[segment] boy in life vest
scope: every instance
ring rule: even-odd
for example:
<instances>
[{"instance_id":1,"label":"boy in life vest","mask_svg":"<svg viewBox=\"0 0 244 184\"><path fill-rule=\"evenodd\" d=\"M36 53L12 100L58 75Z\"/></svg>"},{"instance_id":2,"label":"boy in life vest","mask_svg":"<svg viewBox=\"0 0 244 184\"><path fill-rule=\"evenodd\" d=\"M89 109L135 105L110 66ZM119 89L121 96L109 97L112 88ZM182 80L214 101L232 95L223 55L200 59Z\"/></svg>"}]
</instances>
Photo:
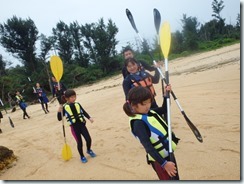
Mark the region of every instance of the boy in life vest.
<instances>
[{"instance_id":1,"label":"boy in life vest","mask_svg":"<svg viewBox=\"0 0 244 184\"><path fill-rule=\"evenodd\" d=\"M159 82L160 76L158 70L155 70L155 75L153 76L147 72L143 70L139 70L139 67L136 60L133 58L129 58L125 61L125 65L129 74L124 80L123 83L123 88L126 100L129 98L127 96L130 89L136 86L142 86L147 88L150 89L151 93L152 93L153 99L151 108L157 108L158 106L155 100L156 93L154 88L153 85Z\"/></svg>"},{"instance_id":2,"label":"boy in life vest","mask_svg":"<svg viewBox=\"0 0 244 184\"><path fill-rule=\"evenodd\" d=\"M47 104L49 101L44 90L41 88L39 83L36 83L36 89L35 87L33 92L37 94L38 95L38 99L41 104L42 108L46 115L49 111L48 108L48 104ZM44 106L45 103L45 108Z\"/></svg>"},{"instance_id":3,"label":"boy in life vest","mask_svg":"<svg viewBox=\"0 0 244 184\"><path fill-rule=\"evenodd\" d=\"M22 110L23 112L23 119L29 118L31 117L27 114L26 109L27 106L25 102L24 101L23 97L18 90L17 92L16 90L16 97L15 95L16 101L17 103Z\"/></svg>"},{"instance_id":4,"label":"boy in life vest","mask_svg":"<svg viewBox=\"0 0 244 184\"><path fill-rule=\"evenodd\" d=\"M149 89L139 86L130 90L127 101L123 107L124 112L130 117L130 125L132 133L135 137L139 139L145 150L147 154L147 159L148 163L152 165L160 180L171 180L169 179L179 180L178 170L177 167L176 160L173 153L173 158L174 159L170 160L169 155L169 151L168 128L167 124L158 114L161 112L157 112L157 109L153 110L150 110L151 103L153 99L153 97ZM179 140L172 132L172 150L174 151Z\"/></svg>"},{"instance_id":5,"label":"boy in life vest","mask_svg":"<svg viewBox=\"0 0 244 184\"><path fill-rule=\"evenodd\" d=\"M87 153L92 157L95 157L96 155L91 149L91 145L92 141L91 137L86 126L86 122L85 117L92 123L94 122L93 118L91 118L89 114L84 110L80 103L76 102L76 94L74 90L70 89L67 89L64 95L66 100L66 102L64 105L60 105L57 116L58 120L61 121L62 119L62 112L63 110L63 115L65 115L71 129L71 132L77 143L77 148L80 155L80 158L83 163L87 163L87 159L84 155L83 150L83 144L81 135L83 136L86 142L87 149Z\"/></svg>"}]
</instances>

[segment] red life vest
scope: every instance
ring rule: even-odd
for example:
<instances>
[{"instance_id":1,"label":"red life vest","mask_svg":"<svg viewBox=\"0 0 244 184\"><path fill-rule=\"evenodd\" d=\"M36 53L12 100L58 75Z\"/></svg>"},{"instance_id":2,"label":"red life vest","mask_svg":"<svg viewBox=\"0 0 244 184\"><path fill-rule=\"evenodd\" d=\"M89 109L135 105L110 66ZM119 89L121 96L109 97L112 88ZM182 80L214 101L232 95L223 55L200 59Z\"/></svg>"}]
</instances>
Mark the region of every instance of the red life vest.
<instances>
[{"instance_id":1,"label":"red life vest","mask_svg":"<svg viewBox=\"0 0 244 184\"><path fill-rule=\"evenodd\" d=\"M150 89L151 92L153 96L156 96L156 93L154 88L153 85L152 79L146 72L140 71L140 74L138 75L135 74L131 75L131 80L134 86L138 86L147 87L149 89Z\"/></svg>"}]
</instances>

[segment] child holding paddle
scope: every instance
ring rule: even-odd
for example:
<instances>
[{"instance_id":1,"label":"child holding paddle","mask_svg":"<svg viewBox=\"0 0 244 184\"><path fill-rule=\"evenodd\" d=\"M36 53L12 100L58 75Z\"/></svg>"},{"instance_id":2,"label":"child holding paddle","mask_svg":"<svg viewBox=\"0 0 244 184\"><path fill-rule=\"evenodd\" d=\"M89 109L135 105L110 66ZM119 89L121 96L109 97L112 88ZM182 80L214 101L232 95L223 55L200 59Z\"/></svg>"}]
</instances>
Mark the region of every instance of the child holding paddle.
<instances>
[{"instance_id":1,"label":"child holding paddle","mask_svg":"<svg viewBox=\"0 0 244 184\"><path fill-rule=\"evenodd\" d=\"M125 66L129 74L124 80L123 83L123 89L125 94L125 98L127 99L127 95L130 89L136 86L141 86L149 88L154 98L157 95L154 89L153 84L155 84L159 82L160 76L158 71L156 69L155 71L155 75L153 76L147 72L145 71L139 70L139 67L136 60L133 58L127 58L125 62ZM152 108L154 108L158 107L157 103L153 97L154 100L152 102Z\"/></svg>"},{"instance_id":2,"label":"child holding paddle","mask_svg":"<svg viewBox=\"0 0 244 184\"><path fill-rule=\"evenodd\" d=\"M86 126L86 123L85 116L92 124L94 120L90 117L90 116L78 102L76 102L76 92L71 89L67 89L64 95L67 102L63 105L60 105L57 116L58 120L61 121L63 117L62 116L62 112L63 110L63 115L65 115L68 122L70 126L72 134L75 139L77 143L77 148L80 155L80 160L81 158L82 163L86 163L87 159L84 155L82 147L83 147L83 143L82 140L81 135L83 136L86 142L87 149L87 153L92 157L95 157L96 155L91 149L91 145L92 141L91 137Z\"/></svg>"},{"instance_id":3,"label":"child holding paddle","mask_svg":"<svg viewBox=\"0 0 244 184\"><path fill-rule=\"evenodd\" d=\"M18 90L17 92L16 90L16 97L15 95L16 99L18 105L19 103L19 107L22 109L23 113L23 119L27 119L25 117L27 116L29 118L31 117L27 114L26 109L27 106L25 102L24 101L23 97Z\"/></svg>"},{"instance_id":4,"label":"child holding paddle","mask_svg":"<svg viewBox=\"0 0 244 184\"><path fill-rule=\"evenodd\" d=\"M173 153L171 153L172 158L169 157L168 125L158 114L163 112L157 112L161 109L150 110L150 107L153 100L153 97L149 89L139 86L131 89L128 94L127 102L123 105L123 109L126 114L130 117L130 124L131 130L134 136L138 138L145 149L147 153L147 157L148 163L152 165L160 180L171 180L169 179L179 180L178 170L175 158ZM174 151L179 140L172 132L172 147L173 151Z\"/></svg>"},{"instance_id":5,"label":"child holding paddle","mask_svg":"<svg viewBox=\"0 0 244 184\"><path fill-rule=\"evenodd\" d=\"M46 115L49 111L48 108L48 104L47 104L49 101L44 90L42 89L39 83L36 83L36 88L34 88L34 94L35 92L38 96L39 101L41 104L42 108ZM45 103L45 108L44 106Z\"/></svg>"}]
</instances>

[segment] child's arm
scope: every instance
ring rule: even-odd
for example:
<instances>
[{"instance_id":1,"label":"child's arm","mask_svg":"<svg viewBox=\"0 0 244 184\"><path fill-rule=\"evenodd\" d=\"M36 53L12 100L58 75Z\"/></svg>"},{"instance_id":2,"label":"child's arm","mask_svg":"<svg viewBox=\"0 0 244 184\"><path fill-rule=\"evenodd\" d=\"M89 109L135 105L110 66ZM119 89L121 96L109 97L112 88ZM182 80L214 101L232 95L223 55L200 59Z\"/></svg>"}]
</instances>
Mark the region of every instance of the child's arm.
<instances>
[{"instance_id":1,"label":"child's arm","mask_svg":"<svg viewBox=\"0 0 244 184\"><path fill-rule=\"evenodd\" d=\"M124 95L125 93L125 98L127 101L127 97L129 90L130 92L131 86L131 80L130 82L129 78L125 78L122 85L123 85Z\"/></svg>"},{"instance_id":2,"label":"child's arm","mask_svg":"<svg viewBox=\"0 0 244 184\"><path fill-rule=\"evenodd\" d=\"M176 167L174 163L170 161L168 161L161 156L153 146L151 142L150 141L147 129L146 130L146 125L140 120L135 120L133 124L133 130L134 134L138 137L141 143L145 149L147 153L151 155L167 172L171 177L176 175L177 170L176 172Z\"/></svg>"},{"instance_id":3,"label":"child's arm","mask_svg":"<svg viewBox=\"0 0 244 184\"><path fill-rule=\"evenodd\" d=\"M64 114L63 106L61 104L58 109L57 115L57 119L60 121L61 121L63 117L62 118L62 113L61 113L63 109L63 116Z\"/></svg>"},{"instance_id":4,"label":"child's arm","mask_svg":"<svg viewBox=\"0 0 244 184\"><path fill-rule=\"evenodd\" d=\"M90 115L85 111L83 107L79 104L81 109L81 110L86 118L89 119L89 120L92 124L94 121L92 117L90 117Z\"/></svg>"},{"instance_id":5,"label":"child's arm","mask_svg":"<svg viewBox=\"0 0 244 184\"><path fill-rule=\"evenodd\" d=\"M147 153L151 155L160 165L166 164L167 160L164 159L155 149L150 141L149 135L149 129L148 131L144 122L140 120L137 120L133 122L133 130L134 134L138 137L141 143L145 149Z\"/></svg>"}]
</instances>

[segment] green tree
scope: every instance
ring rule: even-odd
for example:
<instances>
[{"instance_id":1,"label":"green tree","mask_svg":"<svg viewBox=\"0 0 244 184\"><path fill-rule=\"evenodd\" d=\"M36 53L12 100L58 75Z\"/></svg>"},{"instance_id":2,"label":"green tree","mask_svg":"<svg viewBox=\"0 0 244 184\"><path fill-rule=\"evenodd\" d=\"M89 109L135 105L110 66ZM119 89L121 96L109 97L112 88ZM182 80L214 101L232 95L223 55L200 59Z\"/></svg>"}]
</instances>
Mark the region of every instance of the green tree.
<instances>
[{"instance_id":1,"label":"green tree","mask_svg":"<svg viewBox=\"0 0 244 184\"><path fill-rule=\"evenodd\" d=\"M0 53L0 74L1 78L5 73L6 75L6 70L5 72L6 68L6 63L3 59L2 55Z\"/></svg>"},{"instance_id":2,"label":"green tree","mask_svg":"<svg viewBox=\"0 0 244 184\"><path fill-rule=\"evenodd\" d=\"M58 55L62 58L63 62L68 64L72 64L73 60L72 61L73 51L73 42L70 30L68 25L66 24L62 21L61 21L56 24L56 28L54 28L52 29L55 42L54 49L57 50L58 50Z\"/></svg>"},{"instance_id":3,"label":"green tree","mask_svg":"<svg viewBox=\"0 0 244 184\"><path fill-rule=\"evenodd\" d=\"M217 20L221 20L222 18L220 15L221 12L225 6L222 4L224 3L223 0L217 1L219 0L213 0L212 5L213 12L212 16L216 18Z\"/></svg>"},{"instance_id":4,"label":"green tree","mask_svg":"<svg viewBox=\"0 0 244 184\"><path fill-rule=\"evenodd\" d=\"M240 34L240 25L241 27L240 20L240 14L238 14L236 20L237 20L236 25L235 27L237 32Z\"/></svg>"},{"instance_id":5,"label":"green tree","mask_svg":"<svg viewBox=\"0 0 244 184\"><path fill-rule=\"evenodd\" d=\"M212 5L213 12L212 16L216 18L217 22L216 27L215 25L215 29L219 30L218 31L218 34L223 34L224 32L225 23L225 19L222 18L220 14L224 7L225 7L223 3L224 3L223 0L217 1L219 0L213 0Z\"/></svg>"},{"instance_id":6,"label":"green tree","mask_svg":"<svg viewBox=\"0 0 244 184\"><path fill-rule=\"evenodd\" d=\"M184 51L184 41L183 34L179 31L174 32L176 33L172 33L172 48L171 46L172 53L174 53L178 54Z\"/></svg>"},{"instance_id":7,"label":"green tree","mask_svg":"<svg viewBox=\"0 0 244 184\"><path fill-rule=\"evenodd\" d=\"M181 20L183 24L183 28L182 33L184 39L183 42L185 48L188 49L193 50L197 50L198 48L198 32L197 27L198 29L199 24L196 17L187 17L186 14L183 14L183 19Z\"/></svg>"},{"instance_id":8,"label":"green tree","mask_svg":"<svg viewBox=\"0 0 244 184\"><path fill-rule=\"evenodd\" d=\"M17 16L12 16L14 17L9 19L8 18L7 23L0 24L0 36L1 34L0 42L3 47L9 52L13 54L13 56L21 60L21 61L26 68L28 73L31 73L36 70L37 61L36 58L36 49L35 44L38 38L38 31L33 21L29 18L25 20L15 17Z\"/></svg>"},{"instance_id":9,"label":"green tree","mask_svg":"<svg viewBox=\"0 0 244 184\"><path fill-rule=\"evenodd\" d=\"M84 52L84 47L82 43L83 42L81 30L81 26L76 21L70 24L70 30L73 42L74 50L74 57L75 63L77 63L82 67L86 67L87 69L89 62L89 55Z\"/></svg>"},{"instance_id":10,"label":"green tree","mask_svg":"<svg viewBox=\"0 0 244 184\"><path fill-rule=\"evenodd\" d=\"M92 23L93 24L87 24L81 28L82 34L84 37L84 46L87 50L89 54L90 62L91 64L95 64L99 66L102 70L104 73L112 71L114 68L110 66L114 66L113 62L115 62L114 59L116 52L115 48L118 42L115 37L118 31L118 29L111 19L108 20L108 24L106 26L102 17L96 24Z\"/></svg>"},{"instance_id":11,"label":"green tree","mask_svg":"<svg viewBox=\"0 0 244 184\"><path fill-rule=\"evenodd\" d=\"M51 76L48 64L50 63L46 63L47 58L48 60L49 54L47 54L51 51L55 41L53 36L46 37L45 35L41 34L40 38L41 42L41 52L39 56L39 59L43 66L44 66L45 72L46 73L48 77L48 81L50 90L52 89L51 78Z\"/></svg>"}]
</instances>

